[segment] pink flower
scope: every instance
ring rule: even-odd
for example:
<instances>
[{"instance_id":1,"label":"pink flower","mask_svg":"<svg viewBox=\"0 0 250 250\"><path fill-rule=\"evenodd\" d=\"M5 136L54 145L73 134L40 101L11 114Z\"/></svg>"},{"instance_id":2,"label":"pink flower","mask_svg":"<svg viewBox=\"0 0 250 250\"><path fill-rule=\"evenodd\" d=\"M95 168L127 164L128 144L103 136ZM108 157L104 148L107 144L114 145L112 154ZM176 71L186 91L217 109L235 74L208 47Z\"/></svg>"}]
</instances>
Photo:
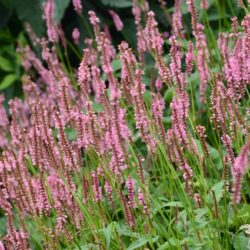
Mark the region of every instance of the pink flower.
<instances>
[{"instance_id":1,"label":"pink flower","mask_svg":"<svg viewBox=\"0 0 250 250\"><path fill-rule=\"evenodd\" d=\"M155 86L157 90L157 91L161 91L162 87L162 81L160 77L158 77L155 82Z\"/></svg>"},{"instance_id":2,"label":"pink flower","mask_svg":"<svg viewBox=\"0 0 250 250\"><path fill-rule=\"evenodd\" d=\"M148 214L148 209L145 199L143 192L142 192L141 188L138 188L138 196L139 204L144 207L143 208L145 214Z\"/></svg>"},{"instance_id":3,"label":"pink flower","mask_svg":"<svg viewBox=\"0 0 250 250\"><path fill-rule=\"evenodd\" d=\"M191 188L191 181L193 174L192 168L186 163L184 165L180 166L180 168L182 172L184 181L185 181L185 188L188 194L189 192L190 194Z\"/></svg>"},{"instance_id":4,"label":"pink flower","mask_svg":"<svg viewBox=\"0 0 250 250\"><path fill-rule=\"evenodd\" d=\"M48 37L51 42L58 42L58 39L59 41L57 30L54 21L54 17L55 5L54 0L49 0L45 3L44 10L44 14L47 26L47 31Z\"/></svg>"},{"instance_id":5,"label":"pink flower","mask_svg":"<svg viewBox=\"0 0 250 250\"><path fill-rule=\"evenodd\" d=\"M165 103L163 98L160 96L158 97L153 99L152 102L152 113L156 121L159 121L157 120L162 119L163 115L163 111L165 107Z\"/></svg>"},{"instance_id":6,"label":"pink flower","mask_svg":"<svg viewBox=\"0 0 250 250\"><path fill-rule=\"evenodd\" d=\"M195 193L194 196L194 200L198 208L201 208L201 203L200 194L199 193Z\"/></svg>"},{"instance_id":7,"label":"pink flower","mask_svg":"<svg viewBox=\"0 0 250 250\"><path fill-rule=\"evenodd\" d=\"M222 137L221 138L222 141L226 148L226 150L229 156L229 158L232 164L234 164L235 159L234 154L232 147L232 142L230 136L227 134L223 133Z\"/></svg>"},{"instance_id":8,"label":"pink flower","mask_svg":"<svg viewBox=\"0 0 250 250\"><path fill-rule=\"evenodd\" d=\"M102 189L99 185L98 175L97 175L95 171L92 171L91 174L92 185L93 191L95 198L95 199L97 202L101 200L102 198Z\"/></svg>"},{"instance_id":9,"label":"pink flower","mask_svg":"<svg viewBox=\"0 0 250 250\"><path fill-rule=\"evenodd\" d=\"M197 13L195 7L195 1L193 0L186 0L187 7L188 11L189 12L191 13L192 23L193 34L195 35L197 32L197 26L198 22L197 17Z\"/></svg>"},{"instance_id":10,"label":"pink flower","mask_svg":"<svg viewBox=\"0 0 250 250\"><path fill-rule=\"evenodd\" d=\"M202 7L200 8L205 10L208 9L209 5L208 4L208 0L201 0L200 6Z\"/></svg>"},{"instance_id":11,"label":"pink flower","mask_svg":"<svg viewBox=\"0 0 250 250\"><path fill-rule=\"evenodd\" d=\"M237 18L233 18L233 33L232 35L234 39L234 48L233 53L229 56L225 58L224 73L225 80L227 81L228 87L228 92L230 96L236 100L240 99L244 96L245 90L246 85L250 82L250 76L249 72L250 68L250 51L249 46L250 24L250 15L247 15L242 22L242 26L244 27L244 31L240 37L238 31L238 25Z\"/></svg>"},{"instance_id":12,"label":"pink flower","mask_svg":"<svg viewBox=\"0 0 250 250\"><path fill-rule=\"evenodd\" d=\"M243 178L246 171L249 165L249 157L250 145L250 141L244 146L243 146L239 155L235 160L234 164L232 168L233 183L232 190L233 194L232 195L232 199L233 203L239 203L241 199L241 190Z\"/></svg>"},{"instance_id":13,"label":"pink flower","mask_svg":"<svg viewBox=\"0 0 250 250\"><path fill-rule=\"evenodd\" d=\"M57 29L60 40L64 48L66 49L67 45L67 42L65 36L64 31L61 24L58 24Z\"/></svg>"},{"instance_id":14,"label":"pink flower","mask_svg":"<svg viewBox=\"0 0 250 250\"><path fill-rule=\"evenodd\" d=\"M135 21L138 22L139 21L141 16L141 12L140 8L136 3L136 1L133 1L133 5L132 12L135 18Z\"/></svg>"},{"instance_id":15,"label":"pink flower","mask_svg":"<svg viewBox=\"0 0 250 250\"><path fill-rule=\"evenodd\" d=\"M0 95L0 127L4 127L8 126L9 123L7 115L6 110L3 105L4 99L4 95Z\"/></svg>"},{"instance_id":16,"label":"pink flower","mask_svg":"<svg viewBox=\"0 0 250 250\"><path fill-rule=\"evenodd\" d=\"M110 14L115 24L117 30L120 31L123 29L123 23L117 13L116 14L113 10L109 10L109 14Z\"/></svg>"},{"instance_id":17,"label":"pink flower","mask_svg":"<svg viewBox=\"0 0 250 250\"><path fill-rule=\"evenodd\" d=\"M0 241L0 250L5 250L5 249L4 245L2 241Z\"/></svg>"},{"instance_id":18,"label":"pink flower","mask_svg":"<svg viewBox=\"0 0 250 250\"><path fill-rule=\"evenodd\" d=\"M91 76L90 71L88 65L88 57L87 57L89 50L87 47L85 50L84 48L84 55L82 60L78 69L78 83L80 86L85 98L86 98L88 93L89 93L89 81Z\"/></svg>"},{"instance_id":19,"label":"pink flower","mask_svg":"<svg viewBox=\"0 0 250 250\"><path fill-rule=\"evenodd\" d=\"M186 52L186 71L189 76L192 72L193 66L194 55L193 54L193 46L192 42L189 42L187 54Z\"/></svg>"},{"instance_id":20,"label":"pink flower","mask_svg":"<svg viewBox=\"0 0 250 250\"><path fill-rule=\"evenodd\" d=\"M150 11L148 14L148 17L146 27L144 30L145 39L147 44L147 48L150 50L155 50L159 52L161 52L162 51L163 41L162 37L157 27L158 25L158 24L155 19L155 15L154 12Z\"/></svg>"},{"instance_id":21,"label":"pink flower","mask_svg":"<svg viewBox=\"0 0 250 250\"><path fill-rule=\"evenodd\" d=\"M102 98L105 94L105 91L106 87L104 82L101 78L101 72L99 68L95 65L94 64L91 68L91 73L93 81L93 88L96 95L96 101L101 102L101 96Z\"/></svg>"},{"instance_id":22,"label":"pink flower","mask_svg":"<svg viewBox=\"0 0 250 250\"><path fill-rule=\"evenodd\" d=\"M173 26L172 24L173 29L172 32L174 36L182 39L184 38L183 29L182 17L181 6L181 0L175 0L175 10L172 17Z\"/></svg>"},{"instance_id":23,"label":"pink flower","mask_svg":"<svg viewBox=\"0 0 250 250\"><path fill-rule=\"evenodd\" d=\"M72 32L72 38L75 44L78 45L79 45L80 35L79 29L78 28L74 28Z\"/></svg>"},{"instance_id":24,"label":"pink flower","mask_svg":"<svg viewBox=\"0 0 250 250\"><path fill-rule=\"evenodd\" d=\"M112 39L108 26L105 24L103 26L103 30L105 35L107 39L111 41Z\"/></svg>"},{"instance_id":25,"label":"pink flower","mask_svg":"<svg viewBox=\"0 0 250 250\"><path fill-rule=\"evenodd\" d=\"M106 181L104 186L106 194L109 196L111 195L112 197L112 188L109 182L107 181Z\"/></svg>"},{"instance_id":26,"label":"pink flower","mask_svg":"<svg viewBox=\"0 0 250 250\"><path fill-rule=\"evenodd\" d=\"M230 35L225 33L221 33L221 31L218 35L218 39L217 44L220 52L223 57L224 60L227 60L229 56L229 41Z\"/></svg>"},{"instance_id":27,"label":"pink flower","mask_svg":"<svg viewBox=\"0 0 250 250\"><path fill-rule=\"evenodd\" d=\"M74 9L80 16L82 13L82 5L81 0L72 0L72 3L74 7Z\"/></svg>"},{"instance_id":28,"label":"pink flower","mask_svg":"<svg viewBox=\"0 0 250 250\"><path fill-rule=\"evenodd\" d=\"M122 194L123 193L120 193L120 197L123 204L124 211L126 219L126 221L132 229L134 227L135 223L135 219L130 207L129 206L126 199L125 198Z\"/></svg>"},{"instance_id":29,"label":"pink flower","mask_svg":"<svg viewBox=\"0 0 250 250\"><path fill-rule=\"evenodd\" d=\"M132 180L131 175L126 181L126 186L128 191L129 205L131 208L135 208L136 207L134 197L134 188L135 184L133 178Z\"/></svg>"},{"instance_id":30,"label":"pink flower","mask_svg":"<svg viewBox=\"0 0 250 250\"><path fill-rule=\"evenodd\" d=\"M119 45L119 49L121 52L120 58L122 67L122 78L127 84L131 84L133 80L132 78L132 74L135 69L137 61L136 63L136 59L135 56L133 53L131 49L125 41L124 41Z\"/></svg>"},{"instance_id":31,"label":"pink flower","mask_svg":"<svg viewBox=\"0 0 250 250\"><path fill-rule=\"evenodd\" d=\"M206 37L204 31L204 26L200 24L197 24L196 29L195 35L196 43L196 47L198 52L197 55L196 63L198 72L200 77L200 101L205 104L205 93L208 81L209 81L209 67L208 69L209 53L207 47Z\"/></svg>"},{"instance_id":32,"label":"pink flower","mask_svg":"<svg viewBox=\"0 0 250 250\"><path fill-rule=\"evenodd\" d=\"M186 81L183 73L181 69L181 59L182 59L181 55L181 51L180 46L175 37L172 36L169 40L170 40L171 47L170 51L171 57L171 63L170 65L171 73L173 77L174 81L178 88L178 90L184 90L186 87Z\"/></svg>"},{"instance_id":33,"label":"pink flower","mask_svg":"<svg viewBox=\"0 0 250 250\"><path fill-rule=\"evenodd\" d=\"M94 26L96 32L96 27L99 25L100 21L100 20L96 15L94 11L90 10L89 13L89 19L90 23Z\"/></svg>"}]
</instances>

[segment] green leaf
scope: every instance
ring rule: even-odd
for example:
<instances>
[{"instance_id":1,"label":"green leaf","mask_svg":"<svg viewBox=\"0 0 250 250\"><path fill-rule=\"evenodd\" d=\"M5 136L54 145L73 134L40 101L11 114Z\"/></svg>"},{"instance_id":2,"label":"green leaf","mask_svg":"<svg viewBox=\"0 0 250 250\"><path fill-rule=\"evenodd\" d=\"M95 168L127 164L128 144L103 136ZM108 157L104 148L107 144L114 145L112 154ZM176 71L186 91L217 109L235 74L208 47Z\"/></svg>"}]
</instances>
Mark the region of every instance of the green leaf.
<instances>
[{"instance_id":1,"label":"green leaf","mask_svg":"<svg viewBox=\"0 0 250 250\"><path fill-rule=\"evenodd\" d=\"M215 193L216 198L217 202L219 202L223 195L225 182L223 180L213 186L212 189Z\"/></svg>"},{"instance_id":2,"label":"green leaf","mask_svg":"<svg viewBox=\"0 0 250 250\"><path fill-rule=\"evenodd\" d=\"M170 126L172 121L170 116L166 117L163 117L163 124L166 126Z\"/></svg>"},{"instance_id":3,"label":"green leaf","mask_svg":"<svg viewBox=\"0 0 250 250\"><path fill-rule=\"evenodd\" d=\"M95 250L98 249L97 245L90 243L89 244L81 246L81 250L87 250L91 249ZM79 249L78 247L77 249Z\"/></svg>"},{"instance_id":4,"label":"green leaf","mask_svg":"<svg viewBox=\"0 0 250 250\"><path fill-rule=\"evenodd\" d=\"M198 221L194 222L194 227L190 229L189 233L190 233L196 230L197 229L202 229L206 227L209 223L208 221L203 221L199 222Z\"/></svg>"},{"instance_id":5,"label":"green leaf","mask_svg":"<svg viewBox=\"0 0 250 250\"><path fill-rule=\"evenodd\" d=\"M71 0L55 0L55 13L54 20L56 24L59 24L64 15L65 11L69 5L70 1Z\"/></svg>"},{"instance_id":6,"label":"green leaf","mask_svg":"<svg viewBox=\"0 0 250 250\"><path fill-rule=\"evenodd\" d=\"M27 159L26 161L28 170L34 175L37 173L35 172L37 172L30 159Z\"/></svg>"},{"instance_id":7,"label":"green leaf","mask_svg":"<svg viewBox=\"0 0 250 250\"><path fill-rule=\"evenodd\" d=\"M77 133L76 129L68 128L64 130L66 131L65 132L67 136L67 137L69 140L70 141L76 141L77 137Z\"/></svg>"},{"instance_id":8,"label":"green leaf","mask_svg":"<svg viewBox=\"0 0 250 250\"><path fill-rule=\"evenodd\" d=\"M234 237L233 242L234 249L247 250L249 249L250 245L250 241L249 237L246 237L243 232L238 235Z\"/></svg>"},{"instance_id":9,"label":"green leaf","mask_svg":"<svg viewBox=\"0 0 250 250\"><path fill-rule=\"evenodd\" d=\"M238 217L239 216L241 218L245 218L247 219L246 223L249 223L250 221L250 205L248 204L244 204L240 210L239 211Z\"/></svg>"},{"instance_id":10,"label":"green leaf","mask_svg":"<svg viewBox=\"0 0 250 250\"><path fill-rule=\"evenodd\" d=\"M213 186L211 190L213 190L214 191L217 202L218 202L218 204L221 199L223 195L224 189L224 180L223 180L219 182ZM212 192L209 192L209 193L206 198L207 202L211 203L215 202L213 200Z\"/></svg>"},{"instance_id":11,"label":"green leaf","mask_svg":"<svg viewBox=\"0 0 250 250\"><path fill-rule=\"evenodd\" d=\"M93 105L93 109L95 112L99 112L104 110L103 106L101 104L94 102Z\"/></svg>"},{"instance_id":12,"label":"green leaf","mask_svg":"<svg viewBox=\"0 0 250 250\"><path fill-rule=\"evenodd\" d=\"M173 89L172 88L168 88L165 92L164 95L164 99L167 104L169 104L171 101L173 97L174 93Z\"/></svg>"},{"instance_id":13,"label":"green leaf","mask_svg":"<svg viewBox=\"0 0 250 250\"><path fill-rule=\"evenodd\" d=\"M34 231L35 224L33 220L27 219L25 224L28 232L30 236L30 240L31 248L32 249L42 250L43 249L42 246L42 238L41 234L38 233Z\"/></svg>"},{"instance_id":14,"label":"green leaf","mask_svg":"<svg viewBox=\"0 0 250 250\"><path fill-rule=\"evenodd\" d=\"M116 229L119 234L124 236L135 237L137 236L137 234L131 231L129 227L125 225L121 225L117 223L116 224Z\"/></svg>"},{"instance_id":15,"label":"green leaf","mask_svg":"<svg viewBox=\"0 0 250 250\"><path fill-rule=\"evenodd\" d=\"M150 77L149 77L145 75L143 77L143 82L146 86L150 86L151 82L151 81Z\"/></svg>"},{"instance_id":16,"label":"green leaf","mask_svg":"<svg viewBox=\"0 0 250 250\"><path fill-rule=\"evenodd\" d=\"M167 207L179 207L179 208L183 207L183 206L181 202L177 202L173 201L174 202L170 202L164 203L166 202L162 203L157 203L156 206L153 211L154 214L158 212L160 210Z\"/></svg>"},{"instance_id":17,"label":"green leaf","mask_svg":"<svg viewBox=\"0 0 250 250\"><path fill-rule=\"evenodd\" d=\"M115 224L115 222L113 222L109 224L106 228L102 229L103 232L105 236L106 241L106 245L107 249L110 249L110 242L113 231Z\"/></svg>"},{"instance_id":18,"label":"green leaf","mask_svg":"<svg viewBox=\"0 0 250 250\"><path fill-rule=\"evenodd\" d=\"M129 246L127 250L132 250L137 249L143 246L151 240L153 241L151 242L154 242L158 240L159 236L156 237L152 239L150 236L144 236L135 241Z\"/></svg>"},{"instance_id":19,"label":"green leaf","mask_svg":"<svg viewBox=\"0 0 250 250\"><path fill-rule=\"evenodd\" d=\"M210 8L208 11L204 12L206 11L201 12L201 17L200 19L206 18L206 14L209 21L212 21L217 21L217 20L225 18L230 19L232 17L229 13L225 13L225 15L222 15L218 12L217 12L215 7L212 7L214 8Z\"/></svg>"},{"instance_id":20,"label":"green leaf","mask_svg":"<svg viewBox=\"0 0 250 250\"><path fill-rule=\"evenodd\" d=\"M44 23L42 17L42 12L41 5L39 0L23 0L19 1L14 1L14 5L16 10L16 12L20 20L28 22L31 26L33 30L38 36L42 36L42 35L45 30Z\"/></svg>"},{"instance_id":21,"label":"green leaf","mask_svg":"<svg viewBox=\"0 0 250 250\"><path fill-rule=\"evenodd\" d=\"M119 59L115 59L112 61L112 65L114 72L115 72L121 69L121 61Z\"/></svg>"},{"instance_id":22,"label":"green leaf","mask_svg":"<svg viewBox=\"0 0 250 250\"><path fill-rule=\"evenodd\" d=\"M216 149L210 146L209 145L209 150L211 157L213 161L213 162L217 168L218 169L222 169L222 163L219 151Z\"/></svg>"},{"instance_id":23,"label":"green leaf","mask_svg":"<svg viewBox=\"0 0 250 250\"><path fill-rule=\"evenodd\" d=\"M150 91L148 91L146 90L144 94L144 98L146 106L149 107L151 106L151 95Z\"/></svg>"},{"instance_id":24,"label":"green leaf","mask_svg":"<svg viewBox=\"0 0 250 250\"><path fill-rule=\"evenodd\" d=\"M0 86L0 90L3 90L7 88L12 84L14 83L16 79L16 75L14 74L10 74L6 76L5 76L3 80L1 81Z\"/></svg>"},{"instance_id":25,"label":"green leaf","mask_svg":"<svg viewBox=\"0 0 250 250\"><path fill-rule=\"evenodd\" d=\"M197 71L196 71L189 76L188 77L188 85L187 87L188 91L191 91L192 88L194 90L199 84L199 75Z\"/></svg>"},{"instance_id":26,"label":"green leaf","mask_svg":"<svg viewBox=\"0 0 250 250\"><path fill-rule=\"evenodd\" d=\"M0 29L4 27L7 23L9 19L11 16L12 12L13 0L3 0L5 1L0 1Z\"/></svg>"},{"instance_id":27,"label":"green leaf","mask_svg":"<svg viewBox=\"0 0 250 250\"><path fill-rule=\"evenodd\" d=\"M196 221L201 221L205 214L207 214L209 210L207 209L209 208L199 208L195 210L194 211L196 215Z\"/></svg>"},{"instance_id":28,"label":"green leaf","mask_svg":"<svg viewBox=\"0 0 250 250\"><path fill-rule=\"evenodd\" d=\"M183 206L182 202L172 201L174 202L169 202L165 204L164 203L164 207L174 207L178 206L179 208L183 207Z\"/></svg>"},{"instance_id":29,"label":"green leaf","mask_svg":"<svg viewBox=\"0 0 250 250\"><path fill-rule=\"evenodd\" d=\"M166 242L162 244L158 249L159 250L164 250L169 248L170 246L169 247L169 242Z\"/></svg>"},{"instance_id":30,"label":"green leaf","mask_svg":"<svg viewBox=\"0 0 250 250\"><path fill-rule=\"evenodd\" d=\"M6 218L1 216L0 219L0 237L2 238L6 233Z\"/></svg>"},{"instance_id":31,"label":"green leaf","mask_svg":"<svg viewBox=\"0 0 250 250\"><path fill-rule=\"evenodd\" d=\"M131 18L125 18L124 20L123 18L124 27L122 31L121 32L124 37L125 40L129 42L130 48L131 46L134 50L137 46L136 29L136 27L133 19Z\"/></svg>"},{"instance_id":32,"label":"green leaf","mask_svg":"<svg viewBox=\"0 0 250 250\"><path fill-rule=\"evenodd\" d=\"M158 250L173 249L173 248L174 246L177 247L177 245L180 245L180 243L178 239L174 238L170 238L169 240L168 238L168 241L161 245L158 249ZM178 249L176 248L174 248L174 249Z\"/></svg>"},{"instance_id":33,"label":"green leaf","mask_svg":"<svg viewBox=\"0 0 250 250\"><path fill-rule=\"evenodd\" d=\"M132 0L115 0L117 1L111 0L101 0L101 1L104 5L108 5L112 7L121 8L123 8L132 7L133 3L132 4Z\"/></svg>"},{"instance_id":34,"label":"green leaf","mask_svg":"<svg viewBox=\"0 0 250 250\"><path fill-rule=\"evenodd\" d=\"M9 60L1 56L0 57L0 68L4 71L8 71L6 72L13 71L13 68Z\"/></svg>"},{"instance_id":35,"label":"green leaf","mask_svg":"<svg viewBox=\"0 0 250 250\"><path fill-rule=\"evenodd\" d=\"M13 41L12 35L9 30L5 29L1 29L3 30L0 29L0 40L2 46L1 47L1 52L2 54L2 49L6 47L9 47L11 42ZM8 46L3 46L5 44Z\"/></svg>"}]
</instances>

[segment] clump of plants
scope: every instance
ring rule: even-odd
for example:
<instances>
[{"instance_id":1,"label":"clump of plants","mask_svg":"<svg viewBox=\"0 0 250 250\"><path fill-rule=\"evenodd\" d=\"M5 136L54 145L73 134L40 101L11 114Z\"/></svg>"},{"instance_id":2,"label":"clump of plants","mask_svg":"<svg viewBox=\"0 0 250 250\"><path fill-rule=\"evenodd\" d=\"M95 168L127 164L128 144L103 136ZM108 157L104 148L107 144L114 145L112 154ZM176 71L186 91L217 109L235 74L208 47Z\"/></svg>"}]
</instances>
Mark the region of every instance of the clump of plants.
<instances>
[{"instance_id":1,"label":"clump of plants","mask_svg":"<svg viewBox=\"0 0 250 250\"><path fill-rule=\"evenodd\" d=\"M132 10L137 33L137 51L130 48L129 41L122 41L117 48L112 43L112 35L93 11L89 11L89 20L92 26L92 37L86 40L79 67L73 67L68 56L68 49L79 55L74 45L65 38L63 30L54 21L55 1L49 0L43 4L44 17L47 27L47 37L38 38L27 23L26 27L31 43L24 46L20 43L17 49L25 72L22 79L23 97L10 99L8 111L3 107L4 95L0 100L0 145L1 149L0 168L0 198L1 218L6 227L6 232L1 236L0 249L206 249L248 249L250 213L250 179L249 164L250 142L250 103L249 94L250 72L250 19L246 1L239 3L244 15L232 18L230 25L216 35L211 28L207 14L210 4L205 0L201 0L198 7L193 0L177 0L170 15L163 1L159 1L163 11L171 21L171 34L160 33L154 12L150 10L147 1L134 1ZM110 14L118 31L123 29L123 23L116 11L110 10ZM82 16L82 1L72 1L77 15ZM72 34L72 42L78 45L81 33L76 27ZM187 9L190 27L183 22L183 6Z\"/></svg>"}]
</instances>

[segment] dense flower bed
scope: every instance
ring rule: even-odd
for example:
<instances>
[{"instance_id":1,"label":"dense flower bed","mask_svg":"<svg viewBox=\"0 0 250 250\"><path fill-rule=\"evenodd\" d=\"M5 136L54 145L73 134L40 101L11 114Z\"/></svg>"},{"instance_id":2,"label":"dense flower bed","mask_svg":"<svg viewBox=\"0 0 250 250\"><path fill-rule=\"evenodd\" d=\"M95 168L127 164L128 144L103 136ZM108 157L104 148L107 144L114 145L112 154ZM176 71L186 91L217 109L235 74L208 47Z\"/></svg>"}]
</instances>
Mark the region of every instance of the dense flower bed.
<instances>
[{"instance_id":1,"label":"dense flower bed","mask_svg":"<svg viewBox=\"0 0 250 250\"><path fill-rule=\"evenodd\" d=\"M1 242L0 249L123 249L221 249L247 249L248 236L239 230L240 226L250 222L249 188L250 116L249 84L250 80L250 17L243 3L246 13L240 22L235 16L232 20L232 26L228 31L219 33L218 37L206 38L212 31L207 18L202 25L199 13L209 8L208 2L203 0L198 10L193 0L183 2L176 0L172 20L172 31L168 38L160 33L154 12L150 10L146 1L134 1L132 9L137 31L137 51L133 51L125 40L116 49L112 44L112 36L102 25L94 11L89 11L89 19L93 29L93 38L87 39L79 68L75 70L70 64L67 55L67 42L61 29L54 22L54 0L48 0L44 6L44 17L46 22L48 38L37 38L31 27L26 26L33 46L19 46L16 52L20 54L25 74L22 78L24 98L15 98L9 101L9 114L3 106L4 96L0 97L0 145L1 149L0 168L0 206L6 219L7 231ZM183 25L181 4L187 4L192 26L192 34L186 33ZM110 14L118 31L123 29L123 22L112 9ZM77 15L82 15L81 1L72 1ZM75 28L72 34L73 42L78 45L80 37L79 29ZM166 8L162 0L162 8Z\"/></svg>"}]
</instances>

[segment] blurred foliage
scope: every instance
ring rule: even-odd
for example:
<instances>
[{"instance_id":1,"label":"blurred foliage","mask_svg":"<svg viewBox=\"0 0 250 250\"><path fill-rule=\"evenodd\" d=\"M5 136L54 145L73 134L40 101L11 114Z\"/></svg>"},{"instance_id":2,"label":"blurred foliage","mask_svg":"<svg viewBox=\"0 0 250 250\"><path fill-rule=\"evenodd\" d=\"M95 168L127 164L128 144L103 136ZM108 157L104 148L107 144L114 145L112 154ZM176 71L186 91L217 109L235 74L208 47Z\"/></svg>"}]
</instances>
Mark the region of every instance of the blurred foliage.
<instances>
[{"instance_id":1,"label":"blurred foliage","mask_svg":"<svg viewBox=\"0 0 250 250\"><path fill-rule=\"evenodd\" d=\"M26 44L30 44L29 39L24 27L24 23L28 22L38 37L46 36L46 30L45 23L43 19L43 5L46 0L0 0L0 41L1 45L0 50L0 92L4 91L6 98L6 102L13 97L22 95L21 82L21 77L23 73L19 56L15 52L18 43ZM79 45L76 49L78 56L71 50L68 51L71 63L74 67L78 67L85 39L93 36L92 29L88 19L88 11L94 9L101 21L102 26L106 25L109 29L112 39L113 44L117 47L122 40L126 40L135 52L136 48L136 29L132 12L132 0L95 0L97 1L86 0L82 1L83 9L82 17L78 16L74 10L72 5L71 0L55 0L55 23L60 24L65 33L67 40L72 42L71 36L73 28L78 27L81 35ZM222 28L230 28L230 18L235 15L239 17L243 16L243 10L236 9L235 0L222 1L214 0L209 0L209 10L201 12L200 17L201 21L208 20L215 35ZM174 9L174 0L169 0L165 9L161 8L158 0L149 0L149 8L155 12L156 16L161 32L168 32L169 35L171 29L169 19ZM109 12L107 12L111 9L118 13L124 24L124 29L120 32L117 31L111 18ZM190 17L187 11L186 5L183 0L182 8L184 25L186 30L188 30L188 37L191 33L191 28ZM210 31L206 31L208 39L212 39ZM148 58L147 65L152 64L151 58ZM151 74L151 65L148 70ZM201 2L197 0L197 5ZM242 13L235 13L241 11Z\"/></svg>"},{"instance_id":2,"label":"blurred foliage","mask_svg":"<svg viewBox=\"0 0 250 250\"><path fill-rule=\"evenodd\" d=\"M20 59L16 52L16 48L19 43L26 44L30 42L24 26L25 22L29 23L37 36L40 37L46 36L46 30L45 23L43 19L43 5L46 0L0 0L0 41L1 45L0 52L0 92L4 91L6 98L6 102L13 97L22 95L21 82L22 71ZM132 48L136 50L136 29L131 9L132 5L132 0L101 0L95 1L85 0L83 3L83 13L82 18L78 16L74 10L70 0L55 0L55 24L61 24L66 36L67 40L71 41L71 37L72 31L75 27L79 28L81 35L79 47L77 49L80 55L84 45L84 40L89 37L93 36L91 27L88 18L88 11L94 9L101 21L102 25L106 24L110 31L115 47L123 40L127 40ZM160 9L157 0L150 2L150 6L156 13L162 26L163 31L169 29L170 25L164 18L163 12ZM111 9L115 10L121 17L124 23L124 28L121 32L117 32L108 11ZM73 65L77 67L80 60L73 55L69 54L70 59ZM169 6L172 6L171 0Z\"/></svg>"}]
</instances>

